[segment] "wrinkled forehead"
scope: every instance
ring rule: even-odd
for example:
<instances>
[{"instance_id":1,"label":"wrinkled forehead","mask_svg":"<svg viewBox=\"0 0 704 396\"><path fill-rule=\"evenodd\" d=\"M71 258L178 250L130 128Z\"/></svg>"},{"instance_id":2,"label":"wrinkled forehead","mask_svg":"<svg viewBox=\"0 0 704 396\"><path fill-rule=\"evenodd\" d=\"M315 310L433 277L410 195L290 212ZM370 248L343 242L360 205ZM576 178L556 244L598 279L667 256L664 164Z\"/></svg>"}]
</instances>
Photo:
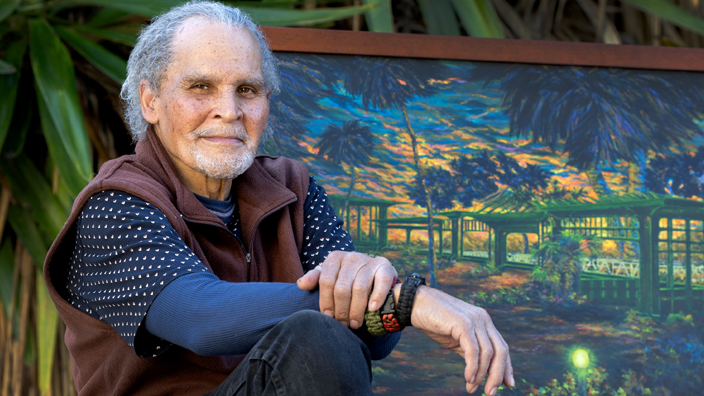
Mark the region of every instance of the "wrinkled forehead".
<instances>
[{"instance_id":1,"label":"wrinkled forehead","mask_svg":"<svg viewBox=\"0 0 704 396\"><path fill-rule=\"evenodd\" d=\"M242 70L247 70L255 74L251 77L262 79L262 52L255 35L244 26L231 25L201 16L194 16L187 19L179 26L170 43L170 60L167 66L166 75L171 70L177 69L182 73L190 74L208 71L202 69L234 67L240 66Z\"/></svg>"}]
</instances>

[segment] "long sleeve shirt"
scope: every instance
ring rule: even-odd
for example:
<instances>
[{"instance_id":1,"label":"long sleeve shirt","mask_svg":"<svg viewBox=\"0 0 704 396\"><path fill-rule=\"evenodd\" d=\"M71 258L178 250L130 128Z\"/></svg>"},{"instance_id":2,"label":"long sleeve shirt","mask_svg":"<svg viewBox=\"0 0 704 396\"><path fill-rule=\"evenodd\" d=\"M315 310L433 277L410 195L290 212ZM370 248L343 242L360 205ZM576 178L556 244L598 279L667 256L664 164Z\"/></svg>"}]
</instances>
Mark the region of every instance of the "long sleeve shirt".
<instances>
[{"instance_id":1,"label":"long sleeve shirt","mask_svg":"<svg viewBox=\"0 0 704 396\"><path fill-rule=\"evenodd\" d=\"M303 309L319 310L317 293L300 290L295 284L275 283L233 283L221 281L201 262L182 240L160 211L149 203L121 191L104 191L93 196L83 210L78 221L76 244L68 276L69 302L82 311L111 325L140 357L156 356L175 344L203 355L221 355L245 353L270 329L289 315ZM334 250L355 250L352 240L328 202L324 191L312 178L305 205L305 240L300 259L306 271L325 261L328 253ZM211 212L217 215L236 237L240 236L238 212L233 200L221 201L198 197ZM394 333L375 339L360 329L357 334L367 343L375 360L387 356L398 341L400 334Z\"/></svg>"}]
</instances>

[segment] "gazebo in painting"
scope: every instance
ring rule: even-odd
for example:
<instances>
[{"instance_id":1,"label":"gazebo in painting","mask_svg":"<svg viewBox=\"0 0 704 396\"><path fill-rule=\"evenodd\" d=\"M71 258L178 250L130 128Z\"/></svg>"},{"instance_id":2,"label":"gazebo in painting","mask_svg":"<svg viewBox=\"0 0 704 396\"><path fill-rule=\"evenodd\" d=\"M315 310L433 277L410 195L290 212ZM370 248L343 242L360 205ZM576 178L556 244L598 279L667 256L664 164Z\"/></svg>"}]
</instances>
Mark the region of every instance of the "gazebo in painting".
<instances>
[{"instance_id":1,"label":"gazebo in painting","mask_svg":"<svg viewBox=\"0 0 704 396\"><path fill-rule=\"evenodd\" d=\"M583 265L582 291L591 298L613 301L638 301L641 311L656 314L683 311L689 312L704 310L704 202L647 194L631 194L623 196L609 196L593 202L573 200L554 201L531 207L509 207L498 203L476 211L453 211L440 213L451 219L453 255L462 259L462 237L468 230L469 221L479 221L491 228L494 237L490 255L498 267L530 268L536 263L512 260L507 253L506 238L509 233L536 233L541 241L546 236L566 230L610 240L636 243L638 247L638 261L592 259Z\"/></svg>"},{"instance_id":2,"label":"gazebo in painting","mask_svg":"<svg viewBox=\"0 0 704 396\"><path fill-rule=\"evenodd\" d=\"M433 229L438 235L439 246L443 246L443 235L449 232L451 240L449 249L438 249L439 255L456 259L495 263L496 267L530 269L537 264L526 254L510 254L507 249L507 236L512 233L536 234L539 241L565 230L622 243L634 243L637 250L637 257L632 260L601 258L592 258L584 262L580 284L582 293L593 299L614 302L635 302L641 311L656 314L684 311L689 312L704 310L704 202L649 194L629 194L621 196L608 196L598 200L560 200L530 205L512 205L510 197L502 197L479 210L459 210L440 212L433 218ZM410 245L413 230L427 230L427 216L388 218L388 208L400 202L379 199L351 198L348 209L342 216L358 247L363 250L376 250L388 245L388 230L393 229L406 230L406 243ZM486 252L467 251L464 247L464 235L469 232L487 232L491 242ZM341 207L345 197L329 196L334 207Z\"/></svg>"},{"instance_id":3,"label":"gazebo in painting","mask_svg":"<svg viewBox=\"0 0 704 396\"><path fill-rule=\"evenodd\" d=\"M639 247L638 268L618 275L618 269L610 267L611 274L625 277L638 278L640 310L656 314L683 311L690 312L704 310L704 202L654 195L611 197L593 203L565 204L549 204L545 209L554 220L553 233L563 229L572 229L610 239L637 242ZM604 217L622 219L621 225L603 221ZM594 221L602 218L601 224Z\"/></svg>"},{"instance_id":4,"label":"gazebo in painting","mask_svg":"<svg viewBox=\"0 0 704 396\"><path fill-rule=\"evenodd\" d=\"M428 229L428 218L425 216L419 216L415 217L408 217L384 218L376 220L380 227L382 227L387 230L397 229L405 231L406 241L407 246L411 245L411 235L414 230L427 231ZM449 229L449 218L443 215L433 216L433 231L438 233L438 242L439 246L443 247L443 235L445 230ZM440 250L439 253L441 255L447 252Z\"/></svg>"},{"instance_id":5,"label":"gazebo in painting","mask_svg":"<svg viewBox=\"0 0 704 396\"><path fill-rule=\"evenodd\" d=\"M388 208L400 203L396 201L379 199L355 197L350 197L347 209L344 213L338 213L345 223L345 228L351 235L358 249L367 250L373 250L388 245L388 234L387 229L384 224L378 222L379 219L388 219ZM338 210L343 206L346 197L338 195L329 195L328 197L331 205Z\"/></svg>"}]
</instances>

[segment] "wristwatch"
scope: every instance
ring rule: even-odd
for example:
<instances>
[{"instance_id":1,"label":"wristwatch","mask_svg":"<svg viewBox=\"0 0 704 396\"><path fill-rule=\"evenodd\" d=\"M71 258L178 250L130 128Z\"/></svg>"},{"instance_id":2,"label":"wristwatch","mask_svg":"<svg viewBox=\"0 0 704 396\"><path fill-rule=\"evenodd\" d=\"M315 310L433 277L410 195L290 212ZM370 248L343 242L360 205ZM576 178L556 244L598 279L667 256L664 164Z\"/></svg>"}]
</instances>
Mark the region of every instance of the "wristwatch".
<instances>
[{"instance_id":1,"label":"wristwatch","mask_svg":"<svg viewBox=\"0 0 704 396\"><path fill-rule=\"evenodd\" d=\"M406 278L402 286L396 311L400 326L412 326L411 321L411 314L416 293L419 286L426 284L425 279L415 272L411 276Z\"/></svg>"},{"instance_id":2,"label":"wristwatch","mask_svg":"<svg viewBox=\"0 0 704 396\"><path fill-rule=\"evenodd\" d=\"M385 300L380 310L371 311L367 308L365 315L365 324L369 333L373 336L378 337L387 333L400 331L404 328L399 324L395 308L393 290L393 286L399 283L401 283L397 277L394 277L391 290L389 291Z\"/></svg>"},{"instance_id":3,"label":"wristwatch","mask_svg":"<svg viewBox=\"0 0 704 396\"><path fill-rule=\"evenodd\" d=\"M393 292L393 287L387 295L387 297L380 311L381 320L384 328L387 332L397 332L403 330L404 326L400 325L398 319L398 315L395 306Z\"/></svg>"}]
</instances>

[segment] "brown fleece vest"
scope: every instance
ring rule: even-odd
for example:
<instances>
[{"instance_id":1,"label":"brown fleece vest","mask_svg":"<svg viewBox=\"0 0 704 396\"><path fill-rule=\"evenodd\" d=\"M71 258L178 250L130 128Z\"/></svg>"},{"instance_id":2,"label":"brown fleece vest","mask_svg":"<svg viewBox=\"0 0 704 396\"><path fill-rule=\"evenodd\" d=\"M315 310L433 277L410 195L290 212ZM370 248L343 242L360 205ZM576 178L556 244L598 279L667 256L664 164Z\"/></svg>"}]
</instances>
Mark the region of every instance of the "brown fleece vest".
<instances>
[{"instance_id":1,"label":"brown fleece vest","mask_svg":"<svg viewBox=\"0 0 704 396\"><path fill-rule=\"evenodd\" d=\"M74 382L79 395L201 395L215 389L245 356L201 356L175 345L156 358L140 359L111 326L80 311L67 302L67 275L69 258L74 248L77 218L89 198L96 193L112 189L124 191L151 203L162 211L183 240L209 269L221 279L231 282L295 282L303 273L300 257L303 241L304 205L309 185L308 173L304 165L286 158L259 156L248 170L233 181L242 228L242 242L251 256L251 264L247 266L246 252L215 215L208 211L178 179L170 161L158 138L150 131L146 139L137 144L136 153L104 163L96 177L76 198L71 214L50 249L44 265L44 277L51 296L66 326L65 341L71 355Z\"/></svg>"}]
</instances>

